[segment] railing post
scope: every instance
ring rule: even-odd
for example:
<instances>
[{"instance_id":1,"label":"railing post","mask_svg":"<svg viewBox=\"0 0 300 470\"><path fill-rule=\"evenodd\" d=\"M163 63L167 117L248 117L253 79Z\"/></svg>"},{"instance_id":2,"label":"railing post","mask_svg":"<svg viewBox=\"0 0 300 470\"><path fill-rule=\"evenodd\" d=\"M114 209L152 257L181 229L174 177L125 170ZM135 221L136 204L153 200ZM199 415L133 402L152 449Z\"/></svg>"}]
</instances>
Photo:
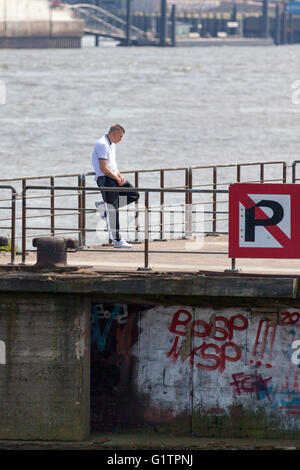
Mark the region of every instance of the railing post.
<instances>
[{"instance_id":1,"label":"railing post","mask_svg":"<svg viewBox=\"0 0 300 470\"><path fill-rule=\"evenodd\" d=\"M160 240L163 240L164 238L164 191L161 191L160 196L160 236ZM160 170L160 188L163 189L164 189L164 170Z\"/></svg>"},{"instance_id":2,"label":"railing post","mask_svg":"<svg viewBox=\"0 0 300 470\"><path fill-rule=\"evenodd\" d=\"M190 167L185 169L185 186L188 191L185 194L185 237L183 238L190 238L192 235L192 193L188 190L191 190L193 185L192 180L192 168Z\"/></svg>"},{"instance_id":3,"label":"railing post","mask_svg":"<svg viewBox=\"0 0 300 470\"><path fill-rule=\"evenodd\" d=\"M13 265L15 262L15 239L16 233L15 233L16 213L16 191L14 190L12 190L12 198L11 215L12 213L11 220L11 263L9 263Z\"/></svg>"},{"instance_id":4,"label":"railing post","mask_svg":"<svg viewBox=\"0 0 300 470\"><path fill-rule=\"evenodd\" d=\"M51 215L51 236L55 236L55 193L54 189L51 189L50 193L50 197ZM54 177L51 177L50 180L50 186L53 187L54 187Z\"/></svg>"},{"instance_id":5,"label":"railing post","mask_svg":"<svg viewBox=\"0 0 300 470\"><path fill-rule=\"evenodd\" d=\"M213 229L213 233L216 233L216 228L217 222L216 217L217 219L217 195L215 191L213 194ZM217 167L213 167L213 189L214 191L217 190Z\"/></svg>"},{"instance_id":6,"label":"railing post","mask_svg":"<svg viewBox=\"0 0 300 470\"><path fill-rule=\"evenodd\" d=\"M296 162L294 161L292 165L292 183L295 183L296 177Z\"/></svg>"},{"instance_id":7,"label":"railing post","mask_svg":"<svg viewBox=\"0 0 300 470\"><path fill-rule=\"evenodd\" d=\"M22 181L22 260L21 264L25 264L26 262L26 194L25 189L26 185L26 181L24 178Z\"/></svg>"},{"instance_id":8,"label":"railing post","mask_svg":"<svg viewBox=\"0 0 300 470\"><path fill-rule=\"evenodd\" d=\"M260 183L263 183L264 181L264 163L260 163Z\"/></svg>"},{"instance_id":9,"label":"railing post","mask_svg":"<svg viewBox=\"0 0 300 470\"><path fill-rule=\"evenodd\" d=\"M139 220L138 203L139 205L138 201L139 200L135 201L135 241L137 242L139 241L138 237L139 227ZM136 170L135 175L135 188L138 188L139 182L139 174Z\"/></svg>"},{"instance_id":10,"label":"railing post","mask_svg":"<svg viewBox=\"0 0 300 470\"><path fill-rule=\"evenodd\" d=\"M81 215L82 240L82 245L85 246L86 242L86 191L84 190L82 190L82 200L81 198L82 204L81 210L82 216ZM86 183L86 179L84 174L82 174L81 177L81 181L82 187L84 187L85 189Z\"/></svg>"},{"instance_id":11,"label":"railing post","mask_svg":"<svg viewBox=\"0 0 300 470\"><path fill-rule=\"evenodd\" d=\"M287 177L287 165L285 161L283 164L283 183L286 183Z\"/></svg>"},{"instance_id":12,"label":"railing post","mask_svg":"<svg viewBox=\"0 0 300 470\"><path fill-rule=\"evenodd\" d=\"M79 246L82 246L82 194L80 190L78 192L78 238ZM82 185L82 179L80 174L78 177L78 186L81 187Z\"/></svg>"},{"instance_id":13,"label":"railing post","mask_svg":"<svg viewBox=\"0 0 300 470\"><path fill-rule=\"evenodd\" d=\"M188 220L189 202L189 194L187 191L185 194L185 237L183 238L188 238ZM185 170L185 189L189 189L189 170L187 167Z\"/></svg>"},{"instance_id":14,"label":"railing post","mask_svg":"<svg viewBox=\"0 0 300 470\"><path fill-rule=\"evenodd\" d=\"M149 193L147 190L145 193L145 207L144 228L145 226L144 233L144 265L143 269L142 267L138 268L138 271L150 271L152 267L149 267Z\"/></svg>"},{"instance_id":15,"label":"railing post","mask_svg":"<svg viewBox=\"0 0 300 470\"><path fill-rule=\"evenodd\" d=\"M240 182L241 175L241 171L240 164L237 164L237 174L236 181L239 182Z\"/></svg>"}]
</instances>

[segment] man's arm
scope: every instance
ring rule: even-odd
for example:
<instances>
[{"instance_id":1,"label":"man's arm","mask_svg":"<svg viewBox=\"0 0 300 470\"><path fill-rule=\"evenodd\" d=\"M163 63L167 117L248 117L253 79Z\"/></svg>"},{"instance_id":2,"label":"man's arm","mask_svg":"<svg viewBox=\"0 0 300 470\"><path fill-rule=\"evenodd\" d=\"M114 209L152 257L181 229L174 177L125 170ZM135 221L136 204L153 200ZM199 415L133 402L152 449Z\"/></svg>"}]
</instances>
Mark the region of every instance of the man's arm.
<instances>
[{"instance_id":1,"label":"man's arm","mask_svg":"<svg viewBox=\"0 0 300 470\"><path fill-rule=\"evenodd\" d=\"M121 186L126 182L126 179L121 176L120 178L119 173L117 174L114 173L108 168L106 159L99 159L99 164L101 172L105 174L107 176L117 181L118 185Z\"/></svg>"}]
</instances>

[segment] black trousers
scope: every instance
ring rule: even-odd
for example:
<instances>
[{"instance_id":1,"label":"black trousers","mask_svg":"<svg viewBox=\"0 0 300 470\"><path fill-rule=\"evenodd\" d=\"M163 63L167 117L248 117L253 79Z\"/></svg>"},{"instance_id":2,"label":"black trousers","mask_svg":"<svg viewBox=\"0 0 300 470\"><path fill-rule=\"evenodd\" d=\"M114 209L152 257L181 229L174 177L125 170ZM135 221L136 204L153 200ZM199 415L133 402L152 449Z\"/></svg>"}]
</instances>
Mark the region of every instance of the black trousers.
<instances>
[{"instance_id":1,"label":"black trousers","mask_svg":"<svg viewBox=\"0 0 300 470\"><path fill-rule=\"evenodd\" d=\"M137 191L129 191L131 192L122 191L118 192L118 191L111 192L107 191L102 191L103 200L107 205L108 213L106 217L108 227L110 234L110 238L114 241L120 241L121 237L120 236L119 211L118 209L134 202L138 200L140 196ZM118 185L117 181L107 176L99 176L97 180L97 185L100 187L129 188L134 188L127 180L124 185L120 186Z\"/></svg>"}]
</instances>

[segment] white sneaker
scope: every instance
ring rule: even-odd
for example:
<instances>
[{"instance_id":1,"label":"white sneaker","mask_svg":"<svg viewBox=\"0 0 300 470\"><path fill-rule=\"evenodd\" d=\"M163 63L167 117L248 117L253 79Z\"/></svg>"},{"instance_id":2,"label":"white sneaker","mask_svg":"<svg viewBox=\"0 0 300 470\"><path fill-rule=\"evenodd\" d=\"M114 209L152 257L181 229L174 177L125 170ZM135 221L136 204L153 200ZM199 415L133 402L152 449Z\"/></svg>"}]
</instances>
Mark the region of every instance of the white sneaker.
<instances>
[{"instance_id":1,"label":"white sneaker","mask_svg":"<svg viewBox=\"0 0 300 470\"><path fill-rule=\"evenodd\" d=\"M132 245L126 242L125 240L121 239L121 240L117 242L118 241L114 242L114 247L117 248L132 248Z\"/></svg>"},{"instance_id":2,"label":"white sneaker","mask_svg":"<svg viewBox=\"0 0 300 470\"><path fill-rule=\"evenodd\" d=\"M95 204L96 208L99 212L102 219L106 219L106 216L105 203L101 201L96 201Z\"/></svg>"}]
</instances>

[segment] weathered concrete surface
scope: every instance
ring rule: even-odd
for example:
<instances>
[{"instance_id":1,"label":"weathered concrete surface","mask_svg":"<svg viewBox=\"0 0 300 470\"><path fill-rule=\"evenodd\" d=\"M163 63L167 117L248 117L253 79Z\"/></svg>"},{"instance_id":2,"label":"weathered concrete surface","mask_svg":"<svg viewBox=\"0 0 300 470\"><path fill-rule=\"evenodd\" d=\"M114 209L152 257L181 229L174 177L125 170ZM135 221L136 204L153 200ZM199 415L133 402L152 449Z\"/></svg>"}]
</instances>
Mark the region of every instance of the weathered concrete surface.
<instances>
[{"instance_id":1,"label":"weathered concrete surface","mask_svg":"<svg viewBox=\"0 0 300 470\"><path fill-rule=\"evenodd\" d=\"M27 442L17 441L0 441L0 450L105 450L132 450L137 452L131 455L138 455L138 451L150 449L157 450L189 450L192 452L198 450L300 450L300 442L296 439L291 440L277 439L261 439L215 438L210 438L189 436L159 435L150 432L146 433L140 431L137 433L93 433L88 441L76 442L59 442L31 441Z\"/></svg>"},{"instance_id":2,"label":"weathered concrete surface","mask_svg":"<svg viewBox=\"0 0 300 470\"><path fill-rule=\"evenodd\" d=\"M228 237L224 235L204 237L203 245L199 245L198 240L170 240L166 242L149 242L149 265L153 272L206 272L210 271L221 273L231 268L231 261L228 257ZM144 244L136 244L129 250L115 249L111 247L99 246L81 251L68 253L68 265L83 266L88 265L98 270L116 272L133 272L144 265ZM300 275L300 259L236 259L236 266L242 274L288 275L289 277ZM29 252L26 258L26 264L36 264L36 253ZM0 254L0 265L9 263L9 255ZM21 256L17 255L16 264L21 263ZM92 251L97 248L102 251Z\"/></svg>"},{"instance_id":3,"label":"weathered concrete surface","mask_svg":"<svg viewBox=\"0 0 300 470\"><path fill-rule=\"evenodd\" d=\"M0 364L0 439L20 439L81 440L89 437L89 365L90 361L89 346L89 300L86 296L66 295L40 295L25 293L16 293L12 295L2 292L0 306L0 337L2 346Z\"/></svg>"},{"instance_id":4,"label":"weathered concrete surface","mask_svg":"<svg viewBox=\"0 0 300 470\"><path fill-rule=\"evenodd\" d=\"M106 271L101 269L102 257L134 256L129 260L136 264L135 253L99 253L98 267L95 253L68 253L68 263L93 261L92 267L51 272L34 272L32 266L3 266L0 270L0 370L0 418L3 426L0 438L65 440L88 439L89 392L88 349L91 341L92 383L92 399L95 424L106 429L138 428L155 429L162 434L182 435L191 432L199 436L277 437L298 438L300 430L300 379L297 366L291 362L293 340L297 338L300 308L299 275L256 275L198 271L178 271L187 258L170 251L166 254L179 263L177 271L123 272L113 265ZM92 338L88 338L88 324L92 313ZM35 254L30 254L30 263L35 264ZM208 258L214 263L216 255L207 254ZM3 344L7 349L3 364Z\"/></svg>"},{"instance_id":5,"label":"weathered concrete surface","mask_svg":"<svg viewBox=\"0 0 300 470\"><path fill-rule=\"evenodd\" d=\"M39 47L43 48L48 47L80 47L80 40L84 33L84 20L73 17L68 5L58 8L50 8L50 2L47 0L0 0L0 48L32 48ZM69 42L64 42L63 39L69 39Z\"/></svg>"}]
</instances>

